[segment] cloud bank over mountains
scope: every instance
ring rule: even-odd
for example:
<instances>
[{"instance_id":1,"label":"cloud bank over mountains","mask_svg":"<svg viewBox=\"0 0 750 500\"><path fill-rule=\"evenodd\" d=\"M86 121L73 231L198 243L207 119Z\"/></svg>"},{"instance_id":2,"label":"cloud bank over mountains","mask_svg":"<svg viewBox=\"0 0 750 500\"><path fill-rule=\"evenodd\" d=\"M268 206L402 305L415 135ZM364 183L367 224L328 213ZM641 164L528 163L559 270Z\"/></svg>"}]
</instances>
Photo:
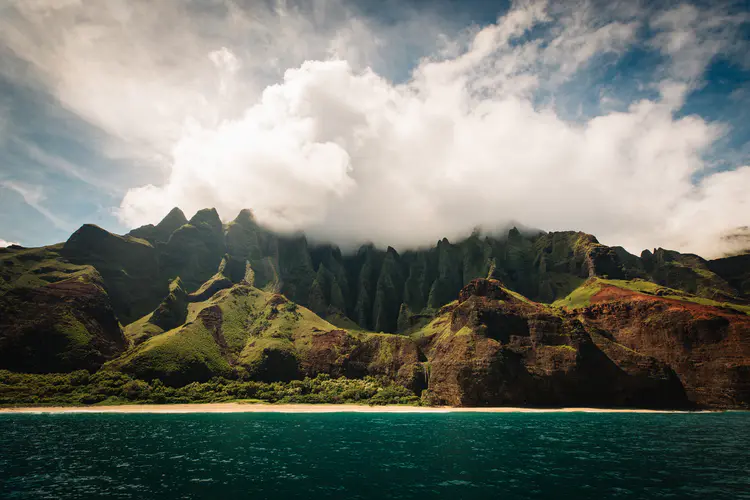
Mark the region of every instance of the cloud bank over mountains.
<instances>
[{"instance_id":1,"label":"cloud bank over mountains","mask_svg":"<svg viewBox=\"0 0 750 500\"><path fill-rule=\"evenodd\" d=\"M1 239L0 240L0 248L4 248L12 245L16 245L17 244L16 242L12 242Z\"/></svg>"},{"instance_id":2,"label":"cloud bank over mountains","mask_svg":"<svg viewBox=\"0 0 750 500\"><path fill-rule=\"evenodd\" d=\"M16 73L50 89L62 105L107 133L102 146L112 156L144 158L161 177L156 181L129 186L116 213L128 227L155 222L176 205L189 213L213 205L226 220L248 206L259 221L281 231L302 230L315 239L332 241L346 248L368 241L403 249L467 235L474 227L497 228L514 221L546 230L577 229L596 234L603 243L622 245L632 251L659 246L711 256L737 250L738 239L725 237L750 223L750 165L715 172L704 157L728 130L724 124L680 112L687 96L701 85L706 68L718 54L747 65L746 47L738 33L748 18L733 12L730 4L707 7L678 4L663 10L627 2L607 10L610 4L530 1L517 2L491 25L467 27L435 11L401 10L395 22L366 16L345 2L316 2L309 8L278 2L260 8L232 2L208 2L199 9L177 3L36 2L17 3L14 28L1 37L17 58ZM618 87L586 85L594 71L608 68L629 78L623 59L637 50L658 61L649 71ZM578 101L580 113L564 112ZM167 18L175 29L162 29Z\"/></svg>"}]
</instances>

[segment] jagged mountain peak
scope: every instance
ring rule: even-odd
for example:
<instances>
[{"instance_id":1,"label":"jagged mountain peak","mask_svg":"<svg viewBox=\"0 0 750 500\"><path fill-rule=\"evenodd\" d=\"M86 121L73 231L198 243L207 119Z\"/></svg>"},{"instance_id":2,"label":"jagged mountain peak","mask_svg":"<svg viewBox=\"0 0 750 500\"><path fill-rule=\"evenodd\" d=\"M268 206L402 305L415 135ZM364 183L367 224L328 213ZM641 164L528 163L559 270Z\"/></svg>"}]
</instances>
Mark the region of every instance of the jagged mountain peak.
<instances>
[{"instance_id":1,"label":"jagged mountain peak","mask_svg":"<svg viewBox=\"0 0 750 500\"><path fill-rule=\"evenodd\" d=\"M156 226L156 228L165 230L169 230L171 232L188 222L188 220L185 215L183 211L178 207L174 207Z\"/></svg>"},{"instance_id":2,"label":"jagged mountain peak","mask_svg":"<svg viewBox=\"0 0 750 500\"><path fill-rule=\"evenodd\" d=\"M193 225L197 226L203 224L209 225L214 227L222 225L221 220L217 211L215 208L206 208L198 211L188 222Z\"/></svg>"},{"instance_id":3,"label":"jagged mountain peak","mask_svg":"<svg viewBox=\"0 0 750 500\"><path fill-rule=\"evenodd\" d=\"M245 224L249 223L256 224L254 213L251 209L242 209L235 218L232 222L239 223L245 223Z\"/></svg>"},{"instance_id":4,"label":"jagged mountain peak","mask_svg":"<svg viewBox=\"0 0 750 500\"><path fill-rule=\"evenodd\" d=\"M156 226L150 224L134 229L128 233L128 235L144 239L154 244L159 243L164 243L168 241L172 233L188 222L188 220L180 208L174 207Z\"/></svg>"}]
</instances>

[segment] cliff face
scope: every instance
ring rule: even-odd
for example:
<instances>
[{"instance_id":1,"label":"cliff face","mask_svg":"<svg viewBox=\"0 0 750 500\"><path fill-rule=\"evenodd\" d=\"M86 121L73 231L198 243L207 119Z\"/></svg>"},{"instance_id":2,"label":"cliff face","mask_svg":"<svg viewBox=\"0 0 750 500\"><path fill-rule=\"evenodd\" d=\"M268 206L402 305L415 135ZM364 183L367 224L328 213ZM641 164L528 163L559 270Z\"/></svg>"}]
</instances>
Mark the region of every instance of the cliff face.
<instances>
[{"instance_id":1,"label":"cliff face","mask_svg":"<svg viewBox=\"0 0 750 500\"><path fill-rule=\"evenodd\" d=\"M668 365L619 345L605 332L590 330L575 318L562 317L543 305L530 302L510 292L494 280L475 280L463 289L457 303L446 307L428 327L423 341L430 365L429 376L429 397L437 403L464 406L584 406L672 408L690 406L679 379Z\"/></svg>"},{"instance_id":2,"label":"cliff face","mask_svg":"<svg viewBox=\"0 0 750 500\"><path fill-rule=\"evenodd\" d=\"M608 286L592 296L590 305L578 311L584 324L608 331L616 341L630 349L651 356L671 366L680 378L690 399L700 405L731 408L750 406L750 316L739 311L644 294Z\"/></svg>"},{"instance_id":3,"label":"cliff face","mask_svg":"<svg viewBox=\"0 0 750 500\"><path fill-rule=\"evenodd\" d=\"M723 268L722 264L714 265L698 256L690 254L681 254L677 252L658 248L652 253L644 250L641 260L649 278L656 283L671 288L677 289L703 297L720 301L735 300L743 296L743 290L730 284L725 278L715 272L714 269Z\"/></svg>"},{"instance_id":4,"label":"cliff face","mask_svg":"<svg viewBox=\"0 0 750 500\"><path fill-rule=\"evenodd\" d=\"M0 366L14 371L38 373L65 372L79 369L96 370L106 361L115 357L125 351L127 344L103 286L101 276L90 267L76 273L69 278L35 287L18 287L5 294L0 302Z\"/></svg>"}]
</instances>

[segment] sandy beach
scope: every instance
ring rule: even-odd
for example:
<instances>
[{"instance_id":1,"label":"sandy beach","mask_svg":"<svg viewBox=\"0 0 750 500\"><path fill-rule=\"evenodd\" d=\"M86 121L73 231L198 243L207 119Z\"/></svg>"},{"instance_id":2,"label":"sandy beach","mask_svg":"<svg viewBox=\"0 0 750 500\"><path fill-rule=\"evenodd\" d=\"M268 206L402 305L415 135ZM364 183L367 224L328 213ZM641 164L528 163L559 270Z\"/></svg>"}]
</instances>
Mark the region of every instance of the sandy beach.
<instances>
[{"instance_id":1,"label":"sandy beach","mask_svg":"<svg viewBox=\"0 0 750 500\"><path fill-rule=\"evenodd\" d=\"M424 407L391 405L387 406L376 406L344 404L266 404L226 403L209 403L207 404L144 404L109 406L69 407L34 407L0 408L0 413L162 413L166 414L193 413L336 413L343 412L366 413L542 413L567 412L600 413L689 413L681 411L636 409L561 408L543 409L512 407Z\"/></svg>"}]
</instances>

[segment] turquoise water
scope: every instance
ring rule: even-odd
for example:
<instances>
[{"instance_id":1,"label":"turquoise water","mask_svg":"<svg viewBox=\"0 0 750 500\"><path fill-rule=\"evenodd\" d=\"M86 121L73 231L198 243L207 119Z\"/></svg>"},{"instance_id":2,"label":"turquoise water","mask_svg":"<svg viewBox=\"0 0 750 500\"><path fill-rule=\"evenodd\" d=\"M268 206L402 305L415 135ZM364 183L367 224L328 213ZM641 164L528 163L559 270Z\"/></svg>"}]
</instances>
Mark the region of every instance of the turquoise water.
<instances>
[{"instance_id":1,"label":"turquoise water","mask_svg":"<svg viewBox=\"0 0 750 500\"><path fill-rule=\"evenodd\" d=\"M726 499L750 498L750 413L713 414L580 414L576 413L434 414L183 414L162 415L112 414L0 415L0 498L42 499L95 498L353 498L501 498L578 499L625 498Z\"/></svg>"}]
</instances>

